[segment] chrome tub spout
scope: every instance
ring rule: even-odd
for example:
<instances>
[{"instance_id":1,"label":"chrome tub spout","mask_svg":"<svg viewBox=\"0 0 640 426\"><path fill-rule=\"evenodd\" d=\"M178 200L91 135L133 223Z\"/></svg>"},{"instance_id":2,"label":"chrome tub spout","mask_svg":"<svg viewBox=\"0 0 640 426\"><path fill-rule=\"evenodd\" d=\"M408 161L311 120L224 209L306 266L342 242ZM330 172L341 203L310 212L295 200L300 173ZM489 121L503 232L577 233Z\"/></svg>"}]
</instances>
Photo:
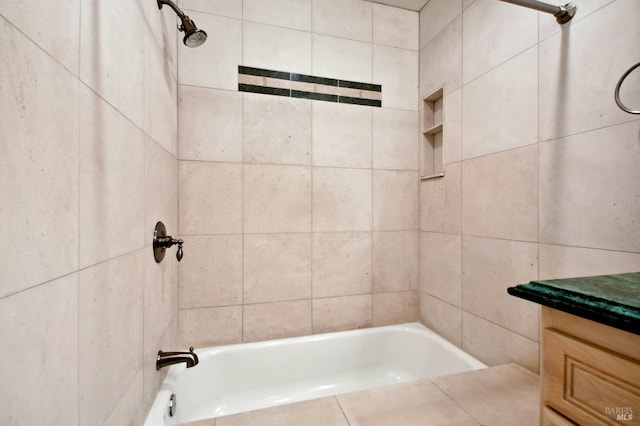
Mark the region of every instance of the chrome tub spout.
<instances>
[{"instance_id":1,"label":"chrome tub spout","mask_svg":"<svg viewBox=\"0 0 640 426\"><path fill-rule=\"evenodd\" d=\"M157 355L156 366L156 370L159 370L164 367L175 364L185 362L188 369L198 364L199 360L197 355L193 352L194 348L190 346L189 352L167 352L159 351Z\"/></svg>"}]
</instances>

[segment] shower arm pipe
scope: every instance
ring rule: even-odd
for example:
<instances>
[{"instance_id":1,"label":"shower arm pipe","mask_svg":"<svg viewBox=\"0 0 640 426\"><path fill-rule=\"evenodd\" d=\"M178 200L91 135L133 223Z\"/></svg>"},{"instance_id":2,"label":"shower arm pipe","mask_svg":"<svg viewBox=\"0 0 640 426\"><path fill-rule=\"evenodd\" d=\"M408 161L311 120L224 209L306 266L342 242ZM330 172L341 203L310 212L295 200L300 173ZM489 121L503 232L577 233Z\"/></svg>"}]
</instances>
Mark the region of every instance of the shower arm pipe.
<instances>
[{"instance_id":1,"label":"shower arm pipe","mask_svg":"<svg viewBox=\"0 0 640 426\"><path fill-rule=\"evenodd\" d=\"M539 1L535 0L501 0L501 1L525 7L546 13L553 14L559 24L563 24L571 20L575 14L577 7L572 3L568 3L563 6L557 6Z\"/></svg>"},{"instance_id":2,"label":"shower arm pipe","mask_svg":"<svg viewBox=\"0 0 640 426\"><path fill-rule=\"evenodd\" d=\"M163 5L167 5L172 8L181 20L185 18L186 16L177 6L176 4L169 0L157 0L159 10L160 9L161 9Z\"/></svg>"}]
</instances>

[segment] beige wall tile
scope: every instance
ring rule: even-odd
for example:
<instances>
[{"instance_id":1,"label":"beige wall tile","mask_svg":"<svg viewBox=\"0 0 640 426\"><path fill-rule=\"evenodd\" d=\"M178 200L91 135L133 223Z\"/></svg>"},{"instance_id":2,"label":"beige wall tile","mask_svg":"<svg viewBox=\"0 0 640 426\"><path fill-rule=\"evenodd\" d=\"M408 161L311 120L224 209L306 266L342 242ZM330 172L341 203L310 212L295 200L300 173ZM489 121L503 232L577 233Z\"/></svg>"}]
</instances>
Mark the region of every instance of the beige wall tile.
<instances>
[{"instance_id":1,"label":"beige wall tile","mask_svg":"<svg viewBox=\"0 0 640 426\"><path fill-rule=\"evenodd\" d=\"M372 227L372 174L369 170L320 168L313 168L313 232L351 231L370 231Z\"/></svg>"},{"instance_id":2,"label":"beige wall tile","mask_svg":"<svg viewBox=\"0 0 640 426\"><path fill-rule=\"evenodd\" d=\"M506 249L480 247L462 252L463 264L479 272L466 274L463 299L467 316L487 329L494 327L504 347L508 356L496 357L496 362L513 359L522 364L537 365L527 347L537 339L537 306L504 309L512 302L473 306L477 297L468 294L470 289L482 294L495 292L494 300L508 298L503 288L493 285L500 280L507 286L529 281L528 277L516 278L528 269L536 277L536 243L540 240L540 277L551 278L627 271L635 265L635 225L630 222L636 191L627 185L636 175L626 166L636 155L625 145L638 138L620 129L632 118L620 113L604 90L611 90L626 67L619 64L624 55L605 66L598 54L598 45L606 44L608 51L628 51L628 44L637 39L637 26L626 32L630 36L609 41L614 33L613 28L628 28L637 5L631 1L583 0L577 9L588 11L570 24L559 27L552 17L497 2L464 0L464 49L460 57L464 59L464 89L458 91L460 103L452 102L453 118L464 116L462 152L450 157L445 145L445 164L479 156L480 163L462 162L461 187L462 230L464 235L515 240L490 242ZM447 182L421 182L420 207L421 230L443 230L429 228L441 212L439 228L445 224L444 208L438 202ZM425 70L435 66L433 59L447 54L425 56L426 50L436 51L422 35L433 29L432 44L453 28L444 20L440 29L424 28L426 9L439 5L431 0L421 15L421 95L429 91L425 87ZM605 155L594 156L596 140L618 140ZM499 116L508 125L493 129L484 125ZM565 79L576 68L592 70L574 79ZM452 115L445 96L445 138L448 133L447 121ZM421 304L421 316L431 321L437 312L425 312ZM532 84L526 86L510 77L516 74ZM518 314L533 317L531 321L513 321ZM528 111L512 119L511 110ZM636 90L635 82L628 87L631 98ZM454 234L460 232L459 226L445 230ZM520 108L515 98L528 100ZM581 134L563 139L552 139L576 133ZM538 49L531 49L539 40L543 40ZM572 151L579 143L581 148L578 154ZM484 284L475 280L474 275L485 280ZM465 240L486 240L469 236ZM488 155L500 151L503 156ZM449 77L456 72L442 72ZM510 110L500 110L508 103ZM445 179L452 173L445 169ZM544 141L538 149L534 144Z\"/></svg>"},{"instance_id":3,"label":"beige wall tile","mask_svg":"<svg viewBox=\"0 0 640 426\"><path fill-rule=\"evenodd\" d=\"M417 231L401 231L397 232L374 232L373 241L373 292L384 292L417 289L418 285L418 267L417 263L419 252L418 236Z\"/></svg>"},{"instance_id":4,"label":"beige wall tile","mask_svg":"<svg viewBox=\"0 0 640 426\"><path fill-rule=\"evenodd\" d=\"M540 241L547 243L638 252L640 248L640 223L638 219L640 210L640 173L637 168L640 161L640 146L638 142L640 121L606 128L540 144Z\"/></svg>"},{"instance_id":5,"label":"beige wall tile","mask_svg":"<svg viewBox=\"0 0 640 426\"><path fill-rule=\"evenodd\" d=\"M382 108L374 108L373 113L373 169L418 170L419 145L418 130L418 114L413 111L405 111Z\"/></svg>"},{"instance_id":6,"label":"beige wall tile","mask_svg":"<svg viewBox=\"0 0 640 426\"><path fill-rule=\"evenodd\" d=\"M244 232L249 233L290 232L311 232L311 168L298 166L244 165Z\"/></svg>"},{"instance_id":7,"label":"beige wall tile","mask_svg":"<svg viewBox=\"0 0 640 426\"><path fill-rule=\"evenodd\" d=\"M313 105L313 165L318 166L362 168L371 168L372 160L372 109L368 107L319 101L315 101Z\"/></svg>"},{"instance_id":8,"label":"beige wall tile","mask_svg":"<svg viewBox=\"0 0 640 426\"><path fill-rule=\"evenodd\" d=\"M463 0L463 10L470 6L474 1L477 1L475 0Z\"/></svg>"},{"instance_id":9,"label":"beige wall tile","mask_svg":"<svg viewBox=\"0 0 640 426\"><path fill-rule=\"evenodd\" d=\"M150 345L167 340L168 331L174 322L178 305L178 263L170 256L160 263L156 263L154 258L151 254L151 246L144 250L144 337L145 349Z\"/></svg>"},{"instance_id":10,"label":"beige wall tile","mask_svg":"<svg viewBox=\"0 0 640 426\"><path fill-rule=\"evenodd\" d=\"M178 310L178 335L177 339L179 347L187 348L191 346L199 348L228 344L242 343L242 313L243 307L240 305L234 306Z\"/></svg>"},{"instance_id":11,"label":"beige wall tile","mask_svg":"<svg viewBox=\"0 0 640 426\"><path fill-rule=\"evenodd\" d=\"M420 88L419 93L421 97L425 97L440 88L444 86L445 94L461 88L462 74L462 17L459 16L436 37L421 49L419 55L419 82Z\"/></svg>"},{"instance_id":12,"label":"beige wall tile","mask_svg":"<svg viewBox=\"0 0 640 426\"><path fill-rule=\"evenodd\" d=\"M537 241L538 236L536 207L538 197L537 184L537 146L529 146L462 162L462 230L463 234L529 241Z\"/></svg>"},{"instance_id":13,"label":"beige wall tile","mask_svg":"<svg viewBox=\"0 0 640 426\"><path fill-rule=\"evenodd\" d=\"M539 305L508 295L507 288L520 284L525 284L538 278L538 244L522 242L471 237L465 236L462 240L462 296L463 308L468 312L514 331L534 341L538 341L539 322L538 317Z\"/></svg>"},{"instance_id":14,"label":"beige wall tile","mask_svg":"<svg viewBox=\"0 0 640 426\"><path fill-rule=\"evenodd\" d=\"M415 12L395 7L379 4L373 4L373 43L394 47L414 50L418 50L419 39L419 14Z\"/></svg>"},{"instance_id":15,"label":"beige wall tile","mask_svg":"<svg viewBox=\"0 0 640 426\"><path fill-rule=\"evenodd\" d=\"M236 18L242 18L243 6L243 0L178 0L179 6L186 9L209 13L224 16Z\"/></svg>"},{"instance_id":16,"label":"beige wall tile","mask_svg":"<svg viewBox=\"0 0 640 426\"><path fill-rule=\"evenodd\" d=\"M143 12L136 2L123 1L111 2L88 1L83 3L81 10L80 56L80 77L83 82L139 127L144 128L144 32L146 28ZM134 40L138 42L123 42L123 40Z\"/></svg>"},{"instance_id":17,"label":"beige wall tile","mask_svg":"<svg viewBox=\"0 0 640 426\"><path fill-rule=\"evenodd\" d=\"M145 43L150 47L154 43L164 54L173 80L177 82L177 77L178 41L179 33L176 35L176 26L177 24L175 12L169 7L165 7L161 10L158 9L157 3L149 2L145 2L145 17L150 29L150 34L146 33ZM162 74L155 74L154 78L160 75L165 76L165 70L164 66L159 69L163 70ZM151 38L147 37L149 35L153 36ZM151 71L150 69L145 71Z\"/></svg>"},{"instance_id":18,"label":"beige wall tile","mask_svg":"<svg viewBox=\"0 0 640 426\"><path fill-rule=\"evenodd\" d=\"M640 268L640 253L619 252L608 250L603 250L543 244L539 244L540 255L540 279L555 279L599 275L637 272Z\"/></svg>"},{"instance_id":19,"label":"beige wall tile","mask_svg":"<svg viewBox=\"0 0 640 426\"><path fill-rule=\"evenodd\" d=\"M260 0L242 0L243 18L248 21L274 25L282 27L304 31L311 31L311 0L274 0L267 2Z\"/></svg>"},{"instance_id":20,"label":"beige wall tile","mask_svg":"<svg viewBox=\"0 0 640 426\"><path fill-rule=\"evenodd\" d=\"M147 137L145 143L144 212L144 220L143 241L144 245L151 245L155 226L158 221L162 221L170 235L177 237L178 231L178 163L175 157L170 154L158 144Z\"/></svg>"},{"instance_id":21,"label":"beige wall tile","mask_svg":"<svg viewBox=\"0 0 640 426\"><path fill-rule=\"evenodd\" d=\"M79 83L64 69L3 19L0 19L0 42L5 47L0 50L0 80L11 84L3 84L0 93L0 111L3 117L0 131L0 179L5 189L0 200L0 221L3 225L3 237L12 244L0 258L0 267L4 274L0 282L0 297L16 292L69 273L78 268L78 198L79 140L78 127L79 105Z\"/></svg>"},{"instance_id":22,"label":"beige wall tile","mask_svg":"<svg viewBox=\"0 0 640 426\"><path fill-rule=\"evenodd\" d=\"M311 234L265 234L263 235L244 235L244 303L254 303L311 298Z\"/></svg>"},{"instance_id":23,"label":"beige wall tile","mask_svg":"<svg viewBox=\"0 0 640 426\"><path fill-rule=\"evenodd\" d=\"M180 36L178 51L178 69L179 83L189 85L212 88L232 90L237 90L237 83L238 65L243 63L243 25L241 20L223 17L210 14L189 11L188 14L198 27L206 31L208 35L207 42L195 49L186 48L182 43L182 32Z\"/></svg>"},{"instance_id":24,"label":"beige wall tile","mask_svg":"<svg viewBox=\"0 0 640 426\"><path fill-rule=\"evenodd\" d=\"M611 3L599 11L581 20L578 25L572 24L564 31L549 38L540 44L540 125L541 141L613 125L632 120L632 116L619 109L612 99L614 89L621 75L637 61L627 56L640 42L640 30L636 17L640 15L640 3L630 0L624 0ZM638 79L628 78L622 88L621 95L627 104L633 103L638 110L637 100L640 93L640 83ZM608 60L603 60L602 53L606 51ZM564 53L570 49L570 56Z\"/></svg>"},{"instance_id":25,"label":"beige wall tile","mask_svg":"<svg viewBox=\"0 0 640 426\"><path fill-rule=\"evenodd\" d=\"M372 44L359 41L318 34L313 34L312 38L313 46L313 75L321 77L326 77L363 82L371 82L372 78L372 67L373 49Z\"/></svg>"},{"instance_id":26,"label":"beige wall tile","mask_svg":"<svg viewBox=\"0 0 640 426\"><path fill-rule=\"evenodd\" d=\"M243 313L243 342L250 342L307 335L311 334L311 300L298 300L296 301L277 302L245 305Z\"/></svg>"},{"instance_id":27,"label":"beige wall tile","mask_svg":"<svg viewBox=\"0 0 640 426\"><path fill-rule=\"evenodd\" d=\"M419 321L426 326L457 346L462 347L462 310L441 300L419 291Z\"/></svg>"},{"instance_id":28,"label":"beige wall tile","mask_svg":"<svg viewBox=\"0 0 640 426\"><path fill-rule=\"evenodd\" d=\"M185 237L185 256L179 265L179 294L178 305L180 309L233 305L242 304L243 252L243 242L242 235L220 235L218 236L195 236ZM168 261L174 261L170 257Z\"/></svg>"},{"instance_id":29,"label":"beige wall tile","mask_svg":"<svg viewBox=\"0 0 640 426\"><path fill-rule=\"evenodd\" d=\"M4 369L2 375L5 392L0 404L4 420L17 424L40 424L44 418L68 425L78 425L78 307L77 303L78 291L78 274L72 274L15 295L0 299L0 320L3 325L2 339L4 351L0 351L0 360L8 367Z\"/></svg>"},{"instance_id":30,"label":"beige wall tile","mask_svg":"<svg viewBox=\"0 0 640 426\"><path fill-rule=\"evenodd\" d=\"M170 257L158 265L150 254L150 247L144 257L145 266L144 275L144 297L143 364L143 406L148 408L152 404L164 378L165 372L157 372L154 363L147 361L154 359L160 349L167 351L176 347L175 330L177 311L178 287L178 263Z\"/></svg>"},{"instance_id":31,"label":"beige wall tile","mask_svg":"<svg viewBox=\"0 0 640 426\"><path fill-rule=\"evenodd\" d=\"M150 254L145 251L139 250L79 272L79 360L80 424L102 424L118 401L123 391L142 368L143 334L144 256Z\"/></svg>"},{"instance_id":32,"label":"beige wall tile","mask_svg":"<svg viewBox=\"0 0 640 426\"><path fill-rule=\"evenodd\" d=\"M374 45L373 52L373 82L382 85L382 107L389 108L417 111L418 107L417 103L418 99L418 77L417 73L419 59L418 52L379 45Z\"/></svg>"},{"instance_id":33,"label":"beige wall tile","mask_svg":"<svg viewBox=\"0 0 640 426\"><path fill-rule=\"evenodd\" d=\"M243 136L244 140L244 162L287 164L303 164L307 165L311 163L312 113L311 102L307 100L257 94L244 94Z\"/></svg>"},{"instance_id":34,"label":"beige wall tile","mask_svg":"<svg viewBox=\"0 0 640 426\"><path fill-rule=\"evenodd\" d=\"M418 299L416 290L409 291L382 293L373 294L373 326L379 326L408 323L409 322L415 322L418 316Z\"/></svg>"},{"instance_id":35,"label":"beige wall tile","mask_svg":"<svg viewBox=\"0 0 640 426\"><path fill-rule=\"evenodd\" d=\"M537 43L537 31L538 13L533 10L490 0L476 0L464 13L463 52L464 59L463 74L463 82L467 83L500 64L524 51Z\"/></svg>"},{"instance_id":36,"label":"beige wall tile","mask_svg":"<svg viewBox=\"0 0 640 426\"><path fill-rule=\"evenodd\" d=\"M375 170L373 174L373 222L374 230L414 230L418 228L418 172L384 171Z\"/></svg>"},{"instance_id":37,"label":"beige wall tile","mask_svg":"<svg viewBox=\"0 0 640 426\"><path fill-rule=\"evenodd\" d=\"M180 142L179 147L179 158L185 160L195 160L241 162L243 158L243 95L238 92L180 85L178 93Z\"/></svg>"},{"instance_id":38,"label":"beige wall tile","mask_svg":"<svg viewBox=\"0 0 640 426\"><path fill-rule=\"evenodd\" d=\"M312 26L314 33L323 34L349 39L367 42L372 42L372 34L373 8L370 3L358 0L313 0L312 19Z\"/></svg>"},{"instance_id":39,"label":"beige wall tile","mask_svg":"<svg viewBox=\"0 0 640 426\"><path fill-rule=\"evenodd\" d=\"M127 386L121 390L121 396L103 424L105 426L118 426L132 422L144 422L145 417L145 413L140 410L140 405L143 399L143 373L140 369L135 376Z\"/></svg>"},{"instance_id":40,"label":"beige wall tile","mask_svg":"<svg viewBox=\"0 0 640 426\"><path fill-rule=\"evenodd\" d=\"M462 306L461 293L462 295L461 240L461 235L424 232L420 232L420 290L455 306Z\"/></svg>"},{"instance_id":41,"label":"beige wall tile","mask_svg":"<svg viewBox=\"0 0 640 426\"><path fill-rule=\"evenodd\" d=\"M462 139L463 129L462 116L463 112L462 103L462 89L454 91L450 91L444 96L443 128L443 162L445 165L462 160Z\"/></svg>"},{"instance_id":42,"label":"beige wall tile","mask_svg":"<svg viewBox=\"0 0 640 426\"><path fill-rule=\"evenodd\" d=\"M198 234L225 234L242 232L242 164L233 164L194 162L179 162L179 182L180 204L179 208L180 230L181 235Z\"/></svg>"},{"instance_id":43,"label":"beige wall tile","mask_svg":"<svg viewBox=\"0 0 640 426\"><path fill-rule=\"evenodd\" d=\"M312 304L312 319L313 333L321 333L354 329L372 327L372 295L368 295L361 295L345 296L329 298L313 299Z\"/></svg>"},{"instance_id":44,"label":"beige wall tile","mask_svg":"<svg viewBox=\"0 0 640 426\"><path fill-rule=\"evenodd\" d=\"M6 335L14 351L29 367L29 372L14 369L23 377L4 395L10 406L2 410L19 423L38 424L33 414L57 424L140 424L163 374L144 369L159 347L174 347L177 277L176 261L157 266L151 257L151 233L156 220L163 219L177 234L177 131L175 13L167 8L159 13L157 4L115 1L103 10L95 1L83 4L74 0L55 9L34 11L35 3L19 5L29 23L12 17L13 26L0 18L0 39L7 48L0 52L0 77L6 83L0 91L0 111L5 119L0 138L15 142L1 151L2 182L12 189L11 206L0 205L0 221L8 227L4 236L12 241L16 231L22 244L14 245L5 257L12 266L0 265L5 272L0 297L44 282L48 283L2 300L20 302L22 295L30 297L29 307L19 306L31 321L28 327L15 322L14 332L24 336ZM14 417L12 409L35 408ZM5 17L15 5L5 4L1 12ZM50 22L63 23L52 35ZM121 36L137 42L124 47ZM171 16L170 33L166 31L166 15ZM1 311L13 316L13 305ZM12 383L9 371L1 379ZM63 394L69 399L63 403L57 396ZM52 404L67 408L64 413ZM47 242L56 242L55 251ZM68 18L56 19L60 12ZM20 34L27 34L37 45ZM25 264L30 272L20 271Z\"/></svg>"},{"instance_id":45,"label":"beige wall tile","mask_svg":"<svg viewBox=\"0 0 640 426\"><path fill-rule=\"evenodd\" d=\"M539 344L534 341L471 314L463 311L463 350L490 366L514 362L534 372L539 372Z\"/></svg>"},{"instance_id":46,"label":"beige wall tile","mask_svg":"<svg viewBox=\"0 0 640 426\"><path fill-rule=\"evenodd\" d=\"M144 246L144 222L145 136L139 129L91 91L81 90L80 136L82 143L80 147L80 217L79 221L80 237L80 267L85 267L127 253ZM152 237L152 229L145 235Z\"/></svg>"},{"instance_id":47,"label":"beige wall tile","mask_svg":"<svg viewBox=\"0 0 640 426\"><path fill-rule=\"evenodd\" d=\"M428 43L441 33L455 18L462 13L462 3L458 0L430 0L420 12L420 20L419 45L421 49Z\"/></svg>"},{"instance_id":48,"label":"beige wall tile","mask_svg":"<svg viewBox=\"0 0 640 426\"><path fill-rule=\"evenodd\" d=\"M452 233L459 233L461 228L461 212L462 194L461 190L462 176L462 163L447 164L444 168L445 174L443 178L425 180L420 182L420 229L426 231Z\"/></svg>"},{"instance_id":49,"label":"beige wall tile","mask_svg":"<svg viewBox=\"0 0 640 426\"><path fill-rule=\"evenodd\" d=\"M537 48L532 48L476 79L465 86L462 107L462 158L467 159L532 144L538 142L538 104L531 100L536 98L538 91ZM493 122L497 125L488 125Z\"/></svg>"},{"instance_id":50,"label":"beige wall tile","mask_svg":"<svg viewBox=\"0 0 640 426\"><path fill-rule=\"evenodd\" d=\"M216 426L237 426L257 424L264 426L300 425L317 426L348 426L340 407L334 397L327 397L313 400L284 405L256 411L221 417L216 420Z\"/></svg>"},{"instance_id":51,"label":"beige wall tile","mask_svg":"<svg viewBox=\"0 0 640 426\"><path fill-rule=\"evenodd\" d=\"M408 383L382 387L336 396L350 425L374 426L391 425L472 425L476 423L466 412L429 380L421 380Z\"/></svg>"},{"instance_id":52,"label":"beige wall tile","mask_svg":"<svg viewBox=\"0 0 640 426\"><path fill-rule=\"evenodd\" d=\"M18 2L8 1L0 4L0 12L4 18L10 22L43 49L76 75L79 75L80 7L80 0L72 0L47 9L45 13L41 13L41 3L37 1L22 1Z\"/></svg>"},{"instance_id":53,"label":"beige wall tile","mask_svg":"<svg viewBox=\"0 0 640 426\"><path fill-rule=\"evenodd\" d=\"M372 234L368 232L359 233L313 233L312 291L313 297L325 297L372 293Z\"/></svg>"},{"instance_id":54,"label":"beige wall tile","mask_svg":"<svg viewBox=\"0 0 640 426\"><path fill-rule=\"evenodd\" d=\"M178 113L177 92L178 88L175 71L171 69L171 65L166 58L167 53L166 46L162 47L158 45L150 32L145 32L145 50L144 121L144 129L147 134L175 156L178 151Z\"/></svg>"},{"instance_id":55,"label":"beige wall tile","mask_svg":"<svg viewBox=\"0 0 640 426\"><path fill-rule=\"evenodd\" d=\"M243 25L243 47L242 52L244 65L281 71L288 71L307 74L311 74L311 33L249 22L245 21Z\"/></svg>"}]
</instances>

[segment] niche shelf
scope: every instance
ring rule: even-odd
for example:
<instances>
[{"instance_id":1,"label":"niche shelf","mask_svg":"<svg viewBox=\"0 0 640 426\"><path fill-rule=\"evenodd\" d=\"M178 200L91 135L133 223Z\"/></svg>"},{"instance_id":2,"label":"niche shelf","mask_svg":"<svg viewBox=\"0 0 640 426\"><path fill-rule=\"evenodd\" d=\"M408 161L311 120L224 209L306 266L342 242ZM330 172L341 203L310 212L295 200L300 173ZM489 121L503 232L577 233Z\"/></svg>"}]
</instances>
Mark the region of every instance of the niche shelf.
<instances>
[{"instance_id":1,"label":"niche shelf","mask_svg":"<svg viewBox=\"0 0 640 426\"><path fill-rule=\"evenodd\" d=\"M422 118L421 131L422 135L421 146L421 159L420 180L439 178L444 176L443 155L443 103L444 99L443 92L443 88L441 87L424 98L421 106L422 112Z\"/></svg>"}]
</instances>

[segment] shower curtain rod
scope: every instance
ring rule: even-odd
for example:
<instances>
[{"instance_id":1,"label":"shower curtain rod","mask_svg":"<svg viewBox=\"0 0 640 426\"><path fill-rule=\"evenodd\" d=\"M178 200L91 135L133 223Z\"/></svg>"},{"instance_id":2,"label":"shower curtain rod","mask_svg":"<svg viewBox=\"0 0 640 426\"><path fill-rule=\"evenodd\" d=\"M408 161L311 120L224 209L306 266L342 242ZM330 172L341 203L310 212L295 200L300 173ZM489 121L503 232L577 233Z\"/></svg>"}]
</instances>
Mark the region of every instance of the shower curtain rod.
<instances>
[{"instance_id":1,"label":"shower curtain rod","mask_svg":"<svg viewBox=\"0 0 640 426\"><path fill-rule=\"evenodd\" d=\"M563 6L556 6L536 0L501 0L501 1L533 9L541 12L553 14L559 24L563 24L571 20L577 10L576 5L572 3L568 3Z\"/></svg>"}]
</instances>

